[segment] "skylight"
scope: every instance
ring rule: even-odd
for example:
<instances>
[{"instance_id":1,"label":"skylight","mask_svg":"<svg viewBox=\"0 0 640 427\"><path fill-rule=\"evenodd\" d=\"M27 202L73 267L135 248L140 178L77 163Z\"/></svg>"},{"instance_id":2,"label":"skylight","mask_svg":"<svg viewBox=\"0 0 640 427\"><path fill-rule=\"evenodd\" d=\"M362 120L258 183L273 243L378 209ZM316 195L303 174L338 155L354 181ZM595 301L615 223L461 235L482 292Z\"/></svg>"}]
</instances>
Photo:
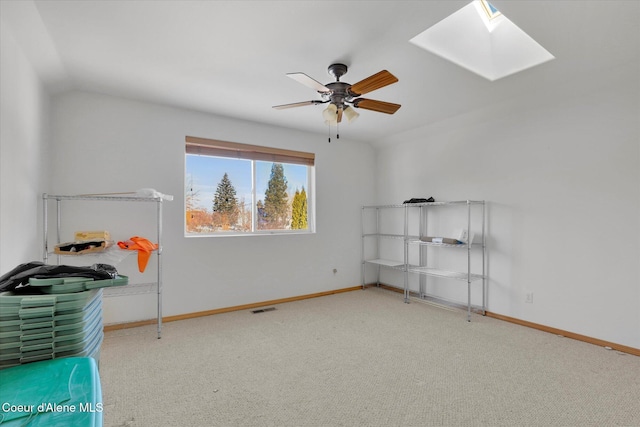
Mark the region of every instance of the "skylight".
<instances>
[{"instance_id":1,"label":"skylight","mask_svg":"<svg viewBox=\"0 0 640 427\"><path fill-rule=\"evenodd\" d=\"M491 81L499 79L554 59L552 55L486 0L474 0L466 6L409 40L415 45L444 58Z\"/></svg>"},{"instance_id":2,"label":"skylight","mask_svg":"<svg viewBox=\"0 0 640 427\"><path fill-rule=\"evenodd\" d=\"M492 19L500 15L500 13L497 8L495 8L492 4L485 0L480 0L480 4L481 4L484 10L487 15L488 19Z\"/></svg>"}]
</instances>

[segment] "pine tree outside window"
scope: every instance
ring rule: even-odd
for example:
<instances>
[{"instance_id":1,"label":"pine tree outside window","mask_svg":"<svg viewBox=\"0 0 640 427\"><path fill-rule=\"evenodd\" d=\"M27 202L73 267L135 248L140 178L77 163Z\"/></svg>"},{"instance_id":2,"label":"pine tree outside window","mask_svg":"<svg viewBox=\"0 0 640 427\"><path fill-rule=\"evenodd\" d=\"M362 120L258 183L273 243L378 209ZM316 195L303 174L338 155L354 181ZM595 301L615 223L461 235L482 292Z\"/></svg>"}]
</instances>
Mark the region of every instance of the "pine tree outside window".
<instances>
[{"instance_id":1,"label":"pine tree outside window","mask_svg":"<svg viewBox=\"0 0 640 427\"><path fill-rule=\"evenodd\" d=\"M185 236L241 235L287 233L314 233L314 202L313 195L314 173L314 154L303 152L192 137L187 137L185 155Z\"/></svg>"},{"instance_id":2,"label":"pine tree outside window","mask_svg":"<svg viewBox=\"0 0 640 427\"><path fill-rule=\"evenodd\" d=\"M218 185L214 196L212 212L212 222L214 227L221 228L224 230L228 230L237 225L238 217L240 213L238 209L238 201L236 197L236 191L233 185L229 179L228 174L225 172L222 179Z\"/></svg>"},{"instance_id":3,"label":"pine tree outside window","mask_svg":"<svg viewBox=\"0 0 640 427\"><path fill-rule=\"evenodd\" d=\"M301 191L296 190L292 204L292 220L291 229L308 229L307 200L307 196L304 187L302 187Z\"/></svg>"}]
</instances>

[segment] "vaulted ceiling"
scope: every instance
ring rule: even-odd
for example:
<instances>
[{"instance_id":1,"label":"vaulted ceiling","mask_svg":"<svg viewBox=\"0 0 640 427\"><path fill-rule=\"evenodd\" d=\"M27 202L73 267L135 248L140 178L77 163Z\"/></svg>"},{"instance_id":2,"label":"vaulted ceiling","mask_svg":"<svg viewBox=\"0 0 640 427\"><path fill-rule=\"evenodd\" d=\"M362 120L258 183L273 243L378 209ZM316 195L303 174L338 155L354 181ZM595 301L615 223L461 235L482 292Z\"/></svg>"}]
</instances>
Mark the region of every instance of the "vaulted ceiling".
<instances>
[{"instance_id":1,"label":"vaulted ceiling","mask_svg":"<svg viewBox=\"0 0 640 427\"><path fill-rule=\"evenodd\" d=\"M327 135L321 104L277 111L271 106L321 98L313 90L286 77L286 73L303 72L325 84L334 80L327 73L327 66L340 61L350 68L342 80L352 84L385 68L396 76L399 82L367 94L367 98L402 104L394 116L360 109L358 121L339 126L343 138L374 142L515 98L523 98L580 79L601 78L605 70L640 60L640 1L576 1L572 0L530 1L491 1L501 12L555 56L556 60L492 82L408 42L411 38L468 4L470 0L418 1L95 1L25 0L0 2L2 20L52 92L77 89L106 93Z\"/></svg>"}]
</instances>

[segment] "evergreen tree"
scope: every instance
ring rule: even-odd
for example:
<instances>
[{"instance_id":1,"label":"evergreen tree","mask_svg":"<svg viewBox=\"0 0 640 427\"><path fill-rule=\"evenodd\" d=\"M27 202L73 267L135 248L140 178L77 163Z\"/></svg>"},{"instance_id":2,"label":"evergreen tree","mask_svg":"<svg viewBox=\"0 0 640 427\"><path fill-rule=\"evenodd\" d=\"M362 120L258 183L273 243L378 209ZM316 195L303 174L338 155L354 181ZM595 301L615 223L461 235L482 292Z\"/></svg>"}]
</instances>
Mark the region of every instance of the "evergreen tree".
<instances>
[{"instance_id":1,"label":"evergreen tree","mask_svg":"<svg viewBox=\"0 0 640 427\"><path fill-rule=\"evenodd\" d=\"M284 174L284 169L282 164L278 163L273 163L270 176L265 194L264 203L264 210L268 227L266 228L282 228L286 225L288 208L287 180Z\"/></svg>"},{"instance_id":2,"label":"evergreen tree","mask_svg":"<svg viewBox=\"0 0 640 427\"><path fill-rule=\"evenodd\" d=\"M301 191L296 190L293 200L292 205L292 220L291 229L308 229L307 212L307 199L306 192L303 186Z\"/></svg>"},{"instance_id":3,"label":"evergreen tree","mask_svg":"<svg viewBox=\"0 0 640 427\"><path fill-rule=\"evenodd\" d=\"M221 226L226 229L236 224L238 216L238 202L236 196L236 191L229 178L226 172L218 185L214 196L213 207L213 211L216 225Z\"/></svg>"}]
</instances>

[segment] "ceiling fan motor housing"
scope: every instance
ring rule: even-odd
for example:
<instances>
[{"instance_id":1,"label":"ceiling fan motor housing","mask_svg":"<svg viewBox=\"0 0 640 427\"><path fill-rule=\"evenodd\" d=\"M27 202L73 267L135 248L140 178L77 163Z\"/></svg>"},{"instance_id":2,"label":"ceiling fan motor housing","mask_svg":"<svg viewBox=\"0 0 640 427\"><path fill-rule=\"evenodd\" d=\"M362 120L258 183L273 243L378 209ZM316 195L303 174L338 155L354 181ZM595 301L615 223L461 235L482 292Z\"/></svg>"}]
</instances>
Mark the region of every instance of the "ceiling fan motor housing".
<instances>
[{"instance_id":1,"label":"ceiling fan motor housing","mask_svg":"<svg viewBox=\"0 0 640 427\"><path fill-rule=\"evenodd\" d=\"M335 63L337 64L333 64L328 67L328 72L331 76L335 77L338 82L340 78L340 77L347 73L348 68L345 64Z\"/></svg>"},{"instance_id":2,"label":"ceiling fan motor housing","mask_svg":"<svg viewBox=\"0 0 640 427\"><path fill-rule=\"evenodd\" d=\"M336 82L332 82L325 85L331 92L321 94L325 101L329 101L333 104L335 104L338 109L345 109L345 102L352 102L353 98L353 94L349 90L352 85L344 82L340 82L340 78L347 73L348 67L344 64L336 63L328 66L328 73L336 78Z\"/></svg>"},{"instance_id":3,"label":"ceiling fan motor housing","mask_svg":"<svg viewBox=\"0 0 640 427\"><path fill-rule=\"evenodd\" d=\"M330 92L321 94L324 99L334 104L339 108L344 108L345 102L351 102L353 98L349 92L350 84L343 82L333 82L326 85Z\"/></svg>"}]
</instances>

